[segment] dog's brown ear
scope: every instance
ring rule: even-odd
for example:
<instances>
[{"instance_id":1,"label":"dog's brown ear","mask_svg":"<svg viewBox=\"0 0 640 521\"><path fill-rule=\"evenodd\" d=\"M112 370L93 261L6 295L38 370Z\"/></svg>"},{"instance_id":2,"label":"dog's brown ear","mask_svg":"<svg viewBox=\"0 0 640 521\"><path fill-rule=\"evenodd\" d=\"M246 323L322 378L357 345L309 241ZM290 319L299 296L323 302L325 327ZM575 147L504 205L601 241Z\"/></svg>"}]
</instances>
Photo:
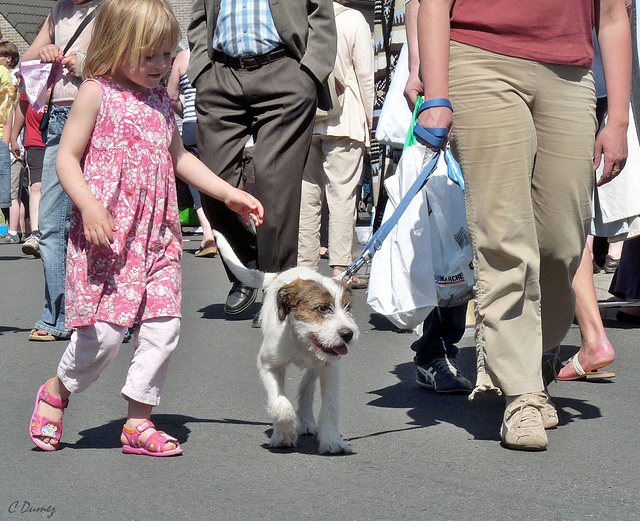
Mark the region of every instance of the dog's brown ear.
<instances>
[{"instance_id":1,"label":"dog's brown ear","mask_svg":"<svg viewBox=\"0 0 640 521\"><path fill-rule=\"evenodd\" d=\"M280 288L277 294L278 317L280 321L284 321L287 315L291 312L293 305L293 299L296 293L296 281L285 285Z\"/></svg>"}]
</instances>

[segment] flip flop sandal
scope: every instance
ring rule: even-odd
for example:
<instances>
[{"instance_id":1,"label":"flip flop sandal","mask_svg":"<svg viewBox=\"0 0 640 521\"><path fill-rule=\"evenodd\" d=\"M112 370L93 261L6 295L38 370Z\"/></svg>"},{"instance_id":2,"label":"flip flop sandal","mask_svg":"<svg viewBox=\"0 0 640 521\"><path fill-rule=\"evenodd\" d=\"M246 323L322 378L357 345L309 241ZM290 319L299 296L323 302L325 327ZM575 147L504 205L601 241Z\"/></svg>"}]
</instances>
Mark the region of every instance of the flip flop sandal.
<instances>
[{"instance_id":1,"label":"flip flop sandal","mask_svg":"<svg viewBox=\"0 0 640 521\"><path fill-rule=\"evenodd\" d=\"M30 341L56 341L57 337L47 332L42 330L38 330L37 328L33 328L30 333L29 338Z\"/></svg>"},{"instance_id":2,"label":"flip flop sandal","mask_svg":"<svg viewBox=\"0 0 640 521\"><path fill-rule=\"evenodd\" d=\"M597 370L610 364L610 362L588 371L584 370L578 360L577 353L568 361L566 365L572 364L572 366L577 376L565 377L561 376L562 369L556 379L560 381L587 380L591 380L611 378L615 377L615 371L599 371Z\"/></svg>"},{"instance_id":3,"label":"flip flop sandal","mask_svg":"<svg viewBox=\"0 0 640 521\"><path fill-rule=\"evenodd\" d=\"M145 421L132 430L125 425L123 427L123 433L130 444L123 444L123 453L128 454L136 454L160 457L172 456L182 454L182 449L177 439L169 435L162 431L157 431L153 433L148 437L142 447L139 441L139 436L148 429L155 428L154 424L150 421ZM168 442L176 443L176 448L171 450L164 450L164 446Z\"/></svg>"},{"instance_id":4,"label":"flip flop sandal","mask_svg":"<svg viewBox=\"0 0 640 521\"><path fill-rule=\"evenodd\" d=\"M59 443L63 428L63 420L51 420L44 416L40 416L36 413L39 403L43 401L53 406L64 410L68 406L69 400L65 400L52 396L47 390L47 386L54 379L52 378L39 388L30 424L30 437L34 444L41 449L47 451L56 451L60 444L54 446L48 443L44 443L39 437L43 436L56 439Z\"/></svg>"},{"instance_id":5,"label":"flip flop sandal","mask_svg":"<svg viewBox=\"0 0 640 521\"><path fill-rule=\"evenodd\" d=\"M218 252L218 248L214 245L215 246L210 246L205 248L201 247L196 251L195 256L198 257L214 257L216 256Z\"/></svg>"}]
</instances>

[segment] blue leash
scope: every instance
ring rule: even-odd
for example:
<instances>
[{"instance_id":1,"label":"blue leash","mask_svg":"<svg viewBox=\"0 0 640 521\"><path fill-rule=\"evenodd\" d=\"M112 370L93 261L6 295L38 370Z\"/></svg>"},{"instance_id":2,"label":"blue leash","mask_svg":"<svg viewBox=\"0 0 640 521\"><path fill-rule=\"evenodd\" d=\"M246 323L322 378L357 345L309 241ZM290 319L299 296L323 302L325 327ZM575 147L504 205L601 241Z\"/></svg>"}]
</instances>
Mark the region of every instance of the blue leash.
<instances>
[{"instance_id":1,"label":"blue leash","mask_svg":"<svg viewBox=\"0 0 640 521\"><path fill-rule=\"evenodd\" d=\"M441 127L423 128L417 123L412 131L418 139L438 149L403 197L393 213L369 239L365 245L361 254L341 273L333 278L339 281L355 275L363 265L370 262L377 251L381 248L382 244L388 235L396 225L399 219L415 196L425 185L429 176L435 171L443 144L449 129ZM444 98L435 98L423 103L420 107L418 114L432 107L447 107L453 110L450 101ZM464 190L464 183L459 167L454 169L455 180ZM448 149L444 159L453 159Z\"/></svg>"}]
</instances>

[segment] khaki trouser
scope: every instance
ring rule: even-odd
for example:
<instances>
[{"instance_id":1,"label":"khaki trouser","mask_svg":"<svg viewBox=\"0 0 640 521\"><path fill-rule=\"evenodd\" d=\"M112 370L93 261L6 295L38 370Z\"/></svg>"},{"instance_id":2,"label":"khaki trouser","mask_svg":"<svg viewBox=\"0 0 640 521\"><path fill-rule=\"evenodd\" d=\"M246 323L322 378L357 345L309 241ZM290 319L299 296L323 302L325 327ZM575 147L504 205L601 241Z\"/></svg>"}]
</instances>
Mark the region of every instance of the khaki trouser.
<instances>
[{"instance_id":1,"label":"khaki trouser","mask_svg":"<svg viewBox=\"0 0 640 521\"><path fill-rule=\"evenodd\" d=\"M322 201L326 195L329 210L329 266L348 266L352 260L353 234L357 216L356 201L356 192L363 168L364 144L346 137L314 136L303 176L300 216L300 226L298 246L298 265L318 270L320 243L320 230Z\"/></svg>"},{"instance_id":2,"label":"khaki trouser","mask_svg":"<svg viewBox=\"0 0 640 521\"><path fill-rule=\"evenodd\" d=\"M557 346L565 337L574 316L575 298L571 283L580 261L591 217L590 199L594 182L593 159L596 124L594 82L590 70L574 66L552 65L509 57L452 42L450 64L450 96L454 110L452 149L461 165L466 184L466 202L476 279L476 341L478 360L478 379L475 392L499 389L509 396L543 390L541 359L543 351Z\"/></svg>"}]
</instances>

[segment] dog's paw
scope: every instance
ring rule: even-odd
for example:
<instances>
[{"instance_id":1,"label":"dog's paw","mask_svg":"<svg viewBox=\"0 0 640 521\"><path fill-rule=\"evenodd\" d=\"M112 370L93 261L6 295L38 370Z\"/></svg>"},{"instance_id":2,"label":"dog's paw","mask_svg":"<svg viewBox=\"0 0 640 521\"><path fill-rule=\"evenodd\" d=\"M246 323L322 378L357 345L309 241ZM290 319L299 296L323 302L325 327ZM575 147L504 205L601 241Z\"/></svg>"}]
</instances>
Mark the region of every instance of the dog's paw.
<instances>
[{"instance_id":1,"label":"dog's paw","mask_svg":"<svg viewBox=\"0 0 640 521\"><path fill-rule=\"evenodd\" d=\"M299 435L316 435L318 432L318 428L316 423L314 419L307 420L300 418L299 421Z\"/></svg>"},{"instance_id":2,"label":"dog's paw","mask_svg":"<svg viewBox=\"0 0 640 521\"><path fill-rule=\"evenodd\" d=\"M349 444L347 443L338 435L338 436L329 437L325 438L319 437L319 453L324 454L341 454L339 453L349 454L353 452Z\"/></svg>"},{"instance_id":3,"label":"dog's paw","mask_svg":"<svg viewBox=\"0 0 640 521\"><path fill-rule=\"evenodd\" d=\"M279 433L274 432L271 436L269 446L273 448L282 448L297 447L297 435L293 438L289 436L285 438Z\"/></svg>"}]
</instances>

